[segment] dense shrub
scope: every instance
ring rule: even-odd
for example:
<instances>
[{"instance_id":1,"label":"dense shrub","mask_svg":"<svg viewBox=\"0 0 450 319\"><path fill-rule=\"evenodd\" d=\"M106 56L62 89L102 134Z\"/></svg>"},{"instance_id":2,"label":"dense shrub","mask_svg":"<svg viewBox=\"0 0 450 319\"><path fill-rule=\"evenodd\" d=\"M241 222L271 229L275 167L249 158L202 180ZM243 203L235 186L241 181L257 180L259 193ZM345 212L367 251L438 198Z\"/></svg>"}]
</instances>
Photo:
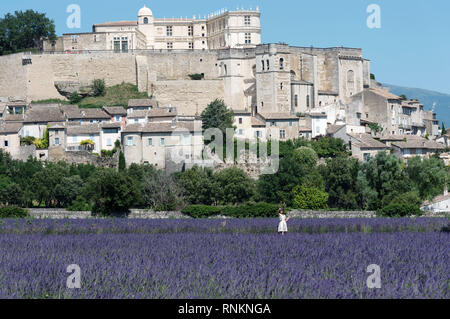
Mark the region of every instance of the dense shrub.
<instances>
[{"instance_id":1,"label":"dense shrub","mask_svg":"<svg viewBox=\"0 0 450 319\"><path fill-rule=\"evenodd\" d=\"M182 211L182 213L194 218L206 218L216 216L221 214L221 208L216 206L196 205L186 206Z\"/></svg>"},{"instance_id":2,"label":"dense shrub","mask_svg":"<svg viewBox=\"0 0 450 319\"><path fill-rule=\"evenodd\" d=\"M29 217L29 214L27 210L14 206L9 206L5 207L0 207L0 218L22 218Z\"/></svg>"},{"instance_id":3,"label":"dense shrub","mask_svg":"<svg viewBox=\"0 0 450 319\"><path fill-rule=\"evenodd\" d=\"M388 217L396 217L415 216L419 216L423 214L423 213L418 206L411 204L404 204L392 203L378 211L381 216Z\"/></svg>"},{"instance_id":4,"label":"dense shrub","mask_svg":"<svg viewBox=\"0 0 450 319\"><path fill-rule=\"evenodd\" d=\"M105 81L102 79L95 79L93 82L93 95L97 97L98 96L104 96L106 92L106 88Z\"/></svg>"},{"instance_id":5,"label":"dense shrub","mask_svg":"<svg viewBox=\"0 0 450 319\"><path fill-rule=\"evenodd\" d=\"M273 217L277 217L278 206L274 204L262 203L258 203L254 204L251 204L239 206L229 206L224 208L222 212L224 216L236 218L256 218Z\"/></svg>"},{"instance_id":6,"label":"dense shrub","mask_svg":"<svg viewBox=\"0 0 450 319\"><path fill-rule=\"evenodd\" d=\"M76 104L80 102L81 102L82 98L77 92L74 92L70 94L69 99L70 103L72 104Z\"/></svg>"}]
</instances>

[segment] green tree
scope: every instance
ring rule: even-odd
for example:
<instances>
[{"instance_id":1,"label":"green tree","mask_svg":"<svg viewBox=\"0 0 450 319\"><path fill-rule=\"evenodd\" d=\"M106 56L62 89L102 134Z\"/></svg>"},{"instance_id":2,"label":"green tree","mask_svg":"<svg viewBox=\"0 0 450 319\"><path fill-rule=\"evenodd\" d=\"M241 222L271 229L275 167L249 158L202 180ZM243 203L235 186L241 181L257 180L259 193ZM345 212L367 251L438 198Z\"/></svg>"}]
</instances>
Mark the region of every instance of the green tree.
<instances>
[{"instance_id":1,"label":"green tree","mask_svg":"<svg viewBox=\"0 0 450 319\"><path fill-rule=\"evenodd\" d=\"M29 186L30 190L33 194L34 199L38 202L39 207L43 202L46 207L56 207L58 203L55 190L57 185L66 177L68 177L70 172L69 167L65 162L61 162L55 163L50 162L44 167L34 175L30 182Z\"/></svg>"},{"instance_id":2,"label":"green tree","mask_svg":"<svg viewBox=\"0 0 450 319\"><path fill-rule=\"evenodd\" d=\"M126 167L126 164L125 157L122 151L120 151L119 158L119 162L118 167L119 171L124 171Z\"/></svg>"},{"instance_id":3,"label":"green tree","mask_svg":"<svg viewBox=\"0 0 450 319\"><path fill-rule=\"evenodd\" d=\"M72 92L69 97L69 100L71 104L77 104L81 102L82 98L77 92Z\"/></svg>"},{"instance_id":4,"label":"green tree","mask_svg":"<svg viewBox=\"0 0 450 319\"><path fill-rule=\"evenodd\" d=\"M358 160L342 157L338 157L327 161L327 165L320 166L325 182L325 189L329 196L329 206L331 207L343 209L354 209L358 208L358 203L357 198L358 192L356 183L359 169L360 167Z\"/></svg>"},{"instance_id":5,"label":"green tree","mask_svg":"<svg viewBox=\"0 0 450 319\"><path fill-rule=\"evenodd\" d=\"M233 111L228 109L223 100L217 99L208 105L202 113L201 118L203 122L203 129L205 130L211 128L216 128L220 129L225 134L227 128L233 128L233 118L234 114Z\"/></svg>"},{"instance_id":6,"label":"green tree","mask_svg":"<svg viewBox=\"0 0 450 319\"><path fill-rule=\"evenodd\" d=\"M55 190L55 198L58 204L57 205L61 207L69 207L72 203L77 197L77 195L81 193L84 183L80 176L74 175L75 176L63 177L59 184L56 185Z\"/></svg>"},{"instance_id":7,"label":"green tree","mask_svg":"<svg viewBox=\"0 0 450 319\"><path fill-rule=\"evenodd\" d=\"M220 199L221 190L220 186L215 177L212 169L208 168L203 169L195 165L193 168L182 173L178 177L178 182L182 188L185 201L190 204L196 205L200 204L207 205L217 205Z\"/></svg>"},{"instance_id":8,"label":"green tree","mask_svg":"<svg viewBox=\"0 0 450 319\"><path fill-rule=\"evenodd\" d=\"M385 152L379 152L376 156L372 158L367 162L362 165L357 177L359 193L359 200L361 208L376 210L381 207L385 196L393 196L405 192L410 186L406 184L408 180L403 171L399 161L394 155L388 154Z\"/></svg>"},{"instance_id":9,"label":"green tree","mask_svg":"<svg viewBox=\"0 0 450 319\"><path fill-rule=\"evenodd\" d=\"M250 200L254 194L255 188L255 182L242 170L236 167L235 167L225 169L214 174L215 179L219 185L221 193L221 202L225 204L237 204L244 203Z\"/></svg>"},{"instance_id":10,"label":"green tree","mask_svg":"<svg viewBox=\"0 0 450 319\"><path fill-rule=\"evenodd\" d=\"M321 137L315 142L311 143L311 146L320 158L333 158L337 156L342 156L347 155L347 148L343 140L335 138L324 136L326 137Z\"/></svg>"},{"instance_id":11,"label":"green tree","mask_svg":"<svg viewBox=\"0 0 450 319\"><path fill-rule=\"evenodd\" d=\"M19 52L28 49L35 49L42 50L42 38L49 38L52 42L56 40L55 28L54 21L46 17L45 13L41 13L30 10L24 11L15 11L14 14L7 13L0 21L0 55L2 55Z\"/></svg>"},{"instance_id":12,"label":"green tree","mask_svg":"<svg viewBox=\"0 0 450 319\"><path fill-rule=\"evenodd\" d=\"M262 201L273 203L285 203L289 206L292 205L292 189L299 185L303 185L306 180L308 175L313 174L317 167L318 156L311 148L305 147L301 147L291 153L287 153L284 157L280 159L278 171L274 174L266 175L261 176L257 182L258 196L257 198Z\"/></svg>"},{"instance_id":13,"label":"green tree","mask_svg":"<svg viewBox=\"0 0 450 319\"><path fill-rule=\"evenodd\" d=\"M93 95L97 97L100 96L104 96L106 92L106 87L104 79L95 79L92 86L93 88Z\"/></svg>"},{"instance_id":14,"label":"green tree","mask_svg":"<svg viewBox=\"0 0 450 319\"><path fill-rule=\"evenodd\" d=\"M407 175L413 184L414 188L418 191L420 198L424 200L432 198L442 193L447 182L450 181L449 174L443 161L435 158L423 159L419 157L408 159L408 164L405 170Z\"/></svg>"},{"instance_id":15,"label":"green tree","mask_svg":"<svg viewBox=\"0 0 450 319\"><path fill-rule=\"evenodd\" d=\"M383 130L383 128L377 123L370 123L369 126L370 130L371 128L372 133L376 135L377 134L382 132Z\"/></svg>"},{"instance_id":16,"label":"green tree","mask_svg":"<svg viewBox=\"0 0 450 319\"><path fill-rule=\"evenodd\" d=\"M146 207L154 209L158 211L171 211L182 207L183 203L182 191L180 186L176 182L174 177L161 170L153 169L155 170L148 171L142 184L142 193L144 202Z\"/></svg>"},{"instance_id":17,"label":"green tree","mask_svg":"<svg viewBox=\"0 0 450 319\"><path fill-rule=\"evenodd\" d=\"M447 131L446 130L445 125L443 122L442 125L441 135L446 135Z\"/></svg>"},{"instance_id":18,"label":"green tree","mask_svg":"<svg viewBox=\"0 0 450 319\"><path fill-rule=\"evenodd\" d=\"M92 212L97 215L110 215L116 213L128 213L130 208L135 202L137 196L136 193L136 188L132 179L128 176L121 172L118 172L113 169L98 169L89 179L83 191L84 197L93 203L93 207Z\"/></svg>"},{"instance_id":19,"label":"green tree","mask_svg":"<svg viewBox=\"0 0 450 319\"><path fill-rule=\"evenodd\" d=\"M328 200L328 194L315 187L297 186L292 190L293 196L293 207L299 209L324 209L328 208L327 204Z\"/></svg>"}]
</instances>

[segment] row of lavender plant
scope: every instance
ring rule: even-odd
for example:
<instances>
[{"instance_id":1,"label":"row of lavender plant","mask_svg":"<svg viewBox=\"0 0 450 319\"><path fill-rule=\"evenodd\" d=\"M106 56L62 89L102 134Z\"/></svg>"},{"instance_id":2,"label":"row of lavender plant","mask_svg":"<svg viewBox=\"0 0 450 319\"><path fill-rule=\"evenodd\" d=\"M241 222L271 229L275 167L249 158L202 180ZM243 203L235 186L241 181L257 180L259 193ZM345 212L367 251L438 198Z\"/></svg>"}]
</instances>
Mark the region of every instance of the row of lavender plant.
<instances>
[{"instance_id":1,"label":"row of lavender plant","mask_svg":"<svg viewBox=\"0 0 450 319\"><path fill-rule=\"evenodd\" d=\"M191 219L171 220L104 219L70 220L38 220L10 219L8 220L0 220L0 234L99 234L104 233L119 234L134 233L141 234L164 233L182 233L186 232L199 233L272 233L276 231L278 219L233 219L223 220L211 219L195 220ZM421 232L438 231L449 224L449 220L444 218L407 218L393 219L377 218L375 219L290 219L289 224L289 231L294 233L361 232L389 232L410 231Z\"/></svg>"},{"instance_id":2,"label":"row of lavender plant","mask_svg":"<svg viewBox=\"0 0 450 319\"><path fill-rule=\"evenodd\" d=\"M0 298L244 298L449 298L449 254L448 250L449 234L440 232L417 233L403 232L399 233L376 233L370 234L354 233L314 234L292 233L283 237L273 234L202 234L198 233L138 234L40 235L0 235ZM81 289L68 289L66 285L66 267L71 264L78 264L81 270ZM381 289L370 289L366 284L368 274L365 269L371 264L380 265Z\"/></svg>"}]
</instances>

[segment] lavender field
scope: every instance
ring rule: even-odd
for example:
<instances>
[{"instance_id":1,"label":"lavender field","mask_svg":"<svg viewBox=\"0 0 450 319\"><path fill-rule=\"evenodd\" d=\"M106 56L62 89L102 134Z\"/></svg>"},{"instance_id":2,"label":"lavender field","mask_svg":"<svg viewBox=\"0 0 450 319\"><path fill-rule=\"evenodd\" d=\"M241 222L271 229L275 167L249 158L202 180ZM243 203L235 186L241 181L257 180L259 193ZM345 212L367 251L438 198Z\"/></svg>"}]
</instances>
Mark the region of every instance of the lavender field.
<instances>
[{"instance_id":1,"label":"lavender field","mask_svg":"<svg viewBox=\"0 0 450 319\"><path fill-rule=\"evenodd\" d=\"M276 234L277 219L243 220L134 220L121 219L89 220L0 220L0 298L246 298L450 298L449 263L449 234L441 231L448 223L448 219L341 219L317 220L311 219L293 220L289 222L289 233L283 237ZM81 267L81 289L66 289L66 267L75 263ZM381 289L369 289L366 284L367 276L366 269L371 263L381 266Z\"/></svg>"}]
</instances>

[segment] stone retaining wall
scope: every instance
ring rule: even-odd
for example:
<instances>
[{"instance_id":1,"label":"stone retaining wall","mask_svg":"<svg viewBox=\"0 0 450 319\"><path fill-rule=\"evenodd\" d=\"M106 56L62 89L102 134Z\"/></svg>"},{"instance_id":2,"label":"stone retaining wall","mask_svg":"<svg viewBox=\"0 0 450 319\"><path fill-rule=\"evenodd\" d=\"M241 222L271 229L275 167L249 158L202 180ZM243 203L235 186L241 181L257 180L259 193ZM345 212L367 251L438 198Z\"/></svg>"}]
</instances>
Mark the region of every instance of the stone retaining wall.
<instances>
[{"instance_id":1,"label":"stone retaining wall","mask_svg":"<svg viewBox=\"0 0 450 319\"><path fill-rule=\"evenodd\" d=\"M287 213L288 216L292 218L376 218L376 212L372 211L299 211L295 210ZM91 212L71 212L64 209L29 209L31 216L35 218L39 218L62 219L66 218L73 219L82 219L93 218ZM128 219L172 219L192 218L178 211L162 212L156 212L140 209L131 209ZM440 217L445 218L447 214L424 214L423 217ZM230 217L217 216L213 218L228 218ZM125 217L125 215L118 215L115 217ZM274 216L275 219L278 216Z\"/></svg>"}]
</instances>

